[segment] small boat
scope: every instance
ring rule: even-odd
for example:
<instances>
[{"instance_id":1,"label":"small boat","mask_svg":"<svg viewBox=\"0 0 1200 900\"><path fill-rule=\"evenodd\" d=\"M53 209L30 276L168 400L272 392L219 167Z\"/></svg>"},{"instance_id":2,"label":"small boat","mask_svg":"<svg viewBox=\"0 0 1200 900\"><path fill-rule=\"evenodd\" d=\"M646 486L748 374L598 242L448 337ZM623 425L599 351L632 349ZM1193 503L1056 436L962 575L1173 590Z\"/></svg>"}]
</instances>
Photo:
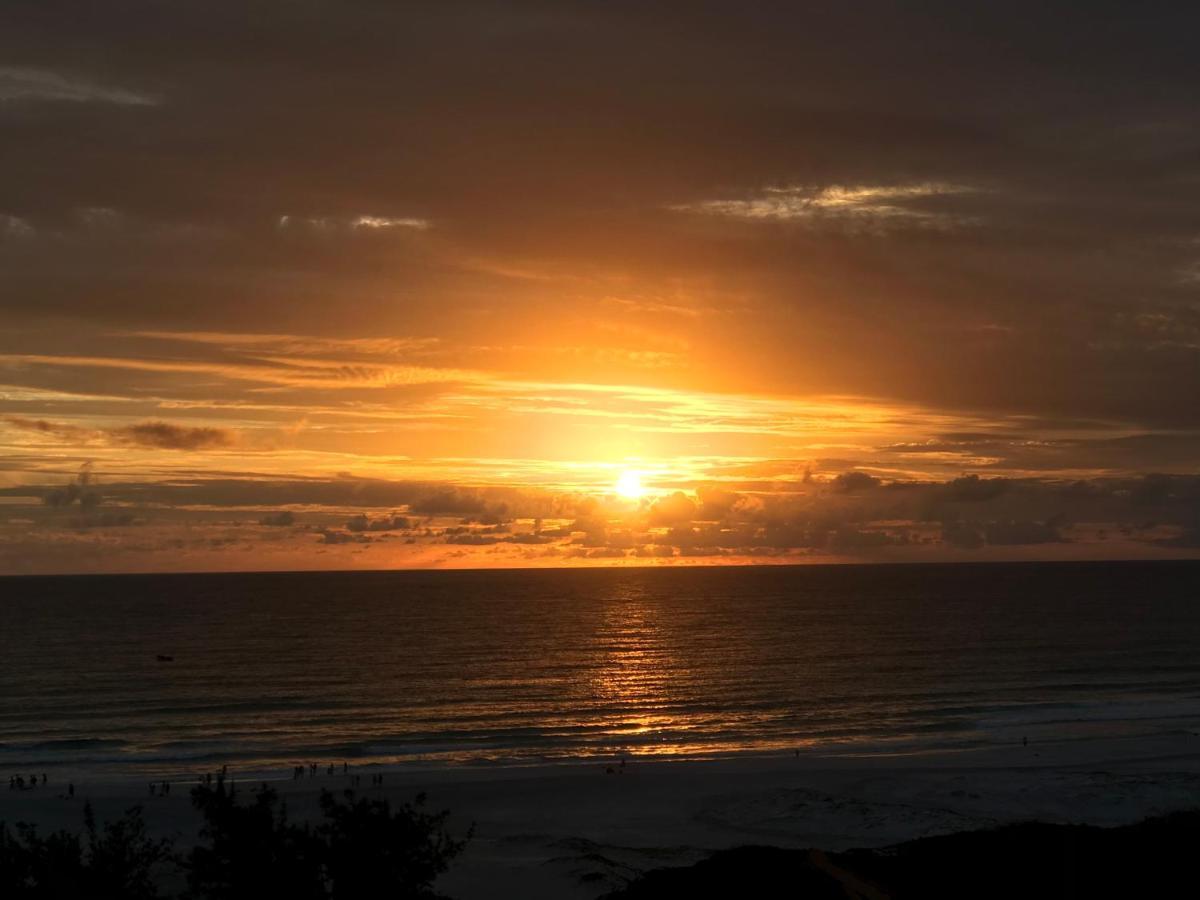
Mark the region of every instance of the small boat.
<instances>
[{"instance_id":1,"label":"small boat","mask_svg":"<svg viewBox=\"0 0 1200 900\"><path fill-rule=\"evenodd\" d=\"M156 658L158 662L174 662L174 656L168 655L158 654Z\"/></svg>"}]
</instances>

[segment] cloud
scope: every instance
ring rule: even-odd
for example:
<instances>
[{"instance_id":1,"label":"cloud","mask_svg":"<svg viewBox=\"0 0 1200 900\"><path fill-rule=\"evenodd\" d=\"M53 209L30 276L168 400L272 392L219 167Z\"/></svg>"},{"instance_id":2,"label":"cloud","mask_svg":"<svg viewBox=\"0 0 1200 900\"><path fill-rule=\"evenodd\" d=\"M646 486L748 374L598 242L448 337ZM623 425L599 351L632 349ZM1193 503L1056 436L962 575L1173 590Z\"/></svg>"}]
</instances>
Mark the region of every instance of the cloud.
<instances>
[{"instance_id":1,"label":"cloud","mask_svg":"<svg viewBox=\"0 0 1200 900\"><path fill-rule=\"evenodd\" d=\"M314 217L297 216L286 214L278 217L276 224L279 229L288 231L301 230L318 233L326 233L381 232L395 230L409 230L424 231L432 228L433 224L430 220L414 217L392 217L372 215L361 215L341 218L320 216Z\"/></svg>"},{"instance_id":2,"label":"cloud","mask_svg":"<svg viewBox=\"0 0 1200 900\"><path fill-rule=\"evenodd\" d=\"M155 106L161 102L158 98L147 94L110 86L106 86L54 71L34 68L0 67L0 102L39 102L103 103L130 106Z\"/></svg>"},{"instance_id":3,"label":"cloud","mask_svg":"<svg viewBox=\"0 0 1200 900\"><path fill-rule=\"evenodd\" d=\"M296 387L356 388L449 382L483 377L478 373L421 366L354 363L339 360L301 359L281 356L234 362L152 359L147 358L32 354L0 354L0 363L87 369L120 369L138 372L154 372L166 374L203 374L219 376L233 380Z\"/></svg>"},{"instance_id":4,"label":"cloud","mask_svg":"<svg viewBox=\"0 0 1200 900\"><path fill-rule=\"evenodd\" d=\"M440 341L434 337L413 337L409 336L349 338L296 334L187 331L133 331L125 333L132 337L233 348L241 352L254 353L269 352L273 354L293 356L334 356L339 355L396 357L404 354L433 350Z\"/></svg>"},{"instance_id":5,"label":"cloud","mask_svg":"<svg viewBox=\"0 0 1200 900\"><path fill-rule=\"evenodd\" d=\"M415 515L424 516L452 515L457 516L478 514L487 508L485 500L473 491L465 490L456 487L444 486L415 500L410 508Z\"/></svg>"},{"instance_id":6,"label":"cloud","mask_svg":"<svg viewBox=\"0 0 1200 900\"><path fill-rule=\"evenodd\" d=\"M833 479L832 484L835 490L844 493L851 493L865 490L879 486L880 479L865 472L857 471L850 471L839 474Z\"/></svg>"},{"instance_id":7,"label":"cloud","mask_svg":"<svg viewBox=\"0 0 1200 900\"><path fill-rule=\"evenodd\" d=\"M13 215L0 213L0 239L11 238L21 239L33 236L36 232L33 226L26 220Z\"/></svg>"},{"instance_id":8,"label":"cloud","mask_svg":"<svg viewBox=\"0 0 1200 900\"><path fill-rule=\"evenodd\" d=\"M15 428L48 436L78 444L86 444L98 441L114 444L154 449L183 450L202 450L226 447L234 444L235 433L225 429L207 426L195 427L183 426L161 421L145 421L113 428L91 429L69 424L16 416L6 416L3 421Z\"/></svg>"},{"instance_id":9,"label":"cloud","mask_svg":"<svg viewBox=\"0 0 1200 900\"><path fill-rule=\"evenodd\" d=\"M9 425L20 430L42 434L65 440L84 443L98 435L97 431L68 424L18 416L5 416L3 421Z\"/></svg>"},{"instance_id":10,"label":"cloud","mask_svg":"<svg viewBox=\"0 0 1200 900\"><path fill-rule=\"evenodd\" d=\"M1039 544L1063 541L1056 522L1004 521L987 524L986 531L987 544L1002 546Z\"/></svg>"},{"instance_id":11,"label":"cloud","mask_svg":"<svg viewBox=\"0 0 1200 900\"><path fill-rule=\"evenodd\" d=\"M673 211L724 217L751 221L801 222L813 225L825 224L877 230L898 227L946 228L976 223L976 218L932 209L922 205L923 201L974 193L974 188L940 181L897 185L847 185L769 187L758 193L742 199L710 200L671 206Z\"/></svg>"},{"instance_id":12,"label":"cloud","mask_svg":"<svg viewBox=\"0 0 1200 900\"><path fill-rule=\"evenodd\" d=\"M227 430L210 427L189 427L176 425L161 421L149 421L114 429L108 432L116 441L146 448L177 450L203 450L229 447L233 442L233 434Z\"/></svg>"},{"instance_id":13,"label":"cloud","mask_svg":"<svg viewBox=\"0 0 1200 900\"><path fill-rule=\"evenodd\" d=\"M697 504L682 492L677 491L671 494L656 500L651 505L648 513L649 521L656 525L675 525L691 522L697 515Z\"/></svg>"},{"instance_id":14,"label":"cloud","mask_svg":"<svg viewBox=\"0 0 1200 900\"><path fill-rule=\"evenodd\" d=\"M374 519L370 518L365 514L359 514L346 522L346 529L352 532L383 532L408 530L412 524L408 518L394 514Z\"/></svg>"},{"instance_id":15,"label":"cloud","mask_svg":"<svg viewBox=\"0 0 1200 900\"><path fill-rule=\"evenodd\" d=\"M1009 488L1009 482L1003 478L983 479L973 474L949 480L945 486L946 498L953 501L980 502L990 500L1003 494Z\"/></svg>"}]
</instances>

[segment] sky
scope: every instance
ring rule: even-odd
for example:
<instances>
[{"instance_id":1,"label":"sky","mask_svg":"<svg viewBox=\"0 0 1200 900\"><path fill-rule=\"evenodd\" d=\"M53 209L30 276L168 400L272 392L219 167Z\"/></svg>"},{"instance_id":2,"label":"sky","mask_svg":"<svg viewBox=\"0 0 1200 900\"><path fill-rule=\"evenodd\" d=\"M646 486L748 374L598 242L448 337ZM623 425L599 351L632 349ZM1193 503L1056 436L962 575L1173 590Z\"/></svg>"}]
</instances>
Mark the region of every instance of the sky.
<instances>
[{"instance_id":1,"label":"sky","mask_svg":"<svg viewBox=\"0 0 1200 900\"><path fill-rule=\"evenodd\" d=\"M561 2L91 2L8 0L0 19L0 573L347 568L1200 557L1200 56L1193 45L1200 14L1185 4Z\"/></svg>"}]
</instances>

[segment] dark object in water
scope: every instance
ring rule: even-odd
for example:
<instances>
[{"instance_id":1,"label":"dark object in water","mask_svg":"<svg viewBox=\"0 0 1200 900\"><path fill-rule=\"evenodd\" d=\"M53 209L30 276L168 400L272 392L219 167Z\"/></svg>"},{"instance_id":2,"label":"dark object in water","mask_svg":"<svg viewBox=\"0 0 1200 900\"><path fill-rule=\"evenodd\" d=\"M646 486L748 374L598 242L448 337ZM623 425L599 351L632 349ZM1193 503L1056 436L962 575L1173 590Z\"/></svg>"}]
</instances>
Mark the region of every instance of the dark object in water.
<instances>
[{"instance_id":1,"label":"dark object in water","mask_svg":"<svg viewBox=\"0 0 1200 900\"><path fill-rule=\"evenodd\" d=\"M158 662L174 662L174 657L170 655L157 654L156 658Z\"/></svg>"}]
</instances>

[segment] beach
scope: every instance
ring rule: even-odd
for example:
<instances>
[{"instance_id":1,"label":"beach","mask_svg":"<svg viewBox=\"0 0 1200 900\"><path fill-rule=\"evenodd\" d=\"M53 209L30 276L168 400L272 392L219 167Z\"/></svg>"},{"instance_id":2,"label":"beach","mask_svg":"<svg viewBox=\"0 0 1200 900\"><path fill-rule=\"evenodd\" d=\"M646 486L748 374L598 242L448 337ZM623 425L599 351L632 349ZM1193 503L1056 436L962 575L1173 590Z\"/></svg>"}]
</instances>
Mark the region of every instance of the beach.
<instances>
[{"instance_id":1,"label":"beach","mask_svg":"<svg viewBox=\"0 0 1200 900\"><path fill-rule=\"evenodd\" d=\"M439 891L462 900L491 897L593 898L620 887L635 875L653 868L692 864L717 849L749 844L834 850L884 846L915 838L1030 820L1112 826L1175 810L1200 807L1200 733L1184 730L1166 736L1038 742L977 750L896 755L880 751L833 755L817 752L718 759L597 761L512 767L456 766L435 768L351 766L344 776L339 760L334 774L293 780L288 771L268 780L298 818L314 815L320 789L345 790L361 774L360 793L402 802L424 791L430 809L449 809L449 830L462 835L475 826L468 848L438 883ZM112 777L77 784L75 800L65 799L63 783L0 793L0 821L34 821L43 830L80 827L84 800L91 800L101 821L139 804L154 835L177 835L184 846L199 826L187 793L194 780L174 782L169 797L150 796L147 782ZM262 784L262 773L230 774L244 790ZM384 775L383 787L369 787L371 773Z\"/></svg>"}]
</instances>

